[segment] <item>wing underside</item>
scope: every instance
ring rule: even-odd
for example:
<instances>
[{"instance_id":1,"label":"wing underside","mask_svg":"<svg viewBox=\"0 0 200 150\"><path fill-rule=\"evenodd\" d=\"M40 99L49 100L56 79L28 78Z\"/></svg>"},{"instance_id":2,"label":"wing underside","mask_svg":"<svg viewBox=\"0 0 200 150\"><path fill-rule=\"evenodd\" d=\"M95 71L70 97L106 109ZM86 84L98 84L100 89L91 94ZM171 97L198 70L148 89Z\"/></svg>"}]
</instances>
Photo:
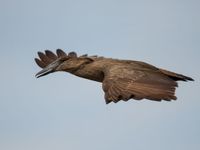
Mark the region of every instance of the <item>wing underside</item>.
<instances>
[{"instance_id":1,"label":"wing underside","mask_svg":"<svg viewBox=\"0 0 200 150\"><path fill-rule=\"evenodd\" d=\"M176 100L175 92L175 88L178 86L177 82L171 79L158 71L149 71L135 70L131 68L118 66L106 72L105 78L103 82L103 89L105 93L105 97L106 103L115 102L117 102L121 100L128 101L126 100L133 99L140 100L145 98L146 99L157 101L165 100L168 101L172 100Z\"/></svg>"}]
</instances>

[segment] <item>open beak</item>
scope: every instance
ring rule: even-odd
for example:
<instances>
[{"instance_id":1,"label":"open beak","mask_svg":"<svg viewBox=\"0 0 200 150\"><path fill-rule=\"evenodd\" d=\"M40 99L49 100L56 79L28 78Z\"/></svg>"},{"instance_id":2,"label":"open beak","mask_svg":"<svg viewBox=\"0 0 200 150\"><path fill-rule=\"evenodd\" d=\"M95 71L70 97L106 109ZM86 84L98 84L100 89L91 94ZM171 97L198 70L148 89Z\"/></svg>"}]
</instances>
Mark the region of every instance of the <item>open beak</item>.
<instances>
[{"instance_id":1,"label":"open beak","mask_svg":"<svg viewBox=\"0 0 200 150\"><path fill-rule=\"evenodd\" d=\"M37 78L47 75L47 74L55 72L57 67L61 64L60 63L59 61L55 61L53 62L44 68L42 68L44 69L40 71L35 75L36 77Z\"/></svg>"}]
</instances>

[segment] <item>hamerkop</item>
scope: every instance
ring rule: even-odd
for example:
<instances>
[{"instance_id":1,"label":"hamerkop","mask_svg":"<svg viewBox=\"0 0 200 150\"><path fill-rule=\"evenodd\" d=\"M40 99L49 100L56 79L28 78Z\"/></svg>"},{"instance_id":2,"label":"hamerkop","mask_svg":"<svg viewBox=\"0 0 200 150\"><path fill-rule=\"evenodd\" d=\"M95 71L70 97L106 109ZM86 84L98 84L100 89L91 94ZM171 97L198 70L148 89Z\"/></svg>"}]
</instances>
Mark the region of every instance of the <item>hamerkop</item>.
<instances>
[{"instance_id":1,"label":"hamerkop","mask_svg":"<svg viewBox=\"0 0 200 150\"><path fill-rule=\"evenodd\" d=\"M194 81L192 78L176 73L162 69L156 67L147 63L138 61L128 60L122 60L102 57L94 56L83 55L78 57L75 52L71 52L67 54L60 49L56 50L57 55L52 52L48 50L45 50L45 53L39 52L38 53L40 59L35 58L36 63L44 70L42 70L36 74L36 78L58 71L65 71L80 77L99 82L102 82L102 86L105 93L105 99L107 104L111 102L117 102L121 100L126 101L130 99L140 100L145 98L146 99L157 101L165 100L168 101L178 99L175 95L175 89L178 85L177 81Z\"/></svg>"}]
</instances>

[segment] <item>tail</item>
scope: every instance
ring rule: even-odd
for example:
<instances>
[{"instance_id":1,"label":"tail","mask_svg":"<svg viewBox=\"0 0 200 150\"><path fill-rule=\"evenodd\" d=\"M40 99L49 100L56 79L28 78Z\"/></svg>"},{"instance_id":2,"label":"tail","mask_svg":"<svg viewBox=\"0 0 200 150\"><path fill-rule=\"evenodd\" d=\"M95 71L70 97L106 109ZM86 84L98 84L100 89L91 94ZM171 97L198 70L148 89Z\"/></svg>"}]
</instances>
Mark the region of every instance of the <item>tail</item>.
<instances>
[{"instance_id":1,"label":"tail","mask_svg":"<svg viewBox=\"0 0 200 150\"><path fill-rule=\"evenodd\" d=\"M185 76L181 74L179 74L169 71L163 69L159 69L163 74L167 75L167 76L175 81L180 81L178 80L183 81L193 81L195 80L190 77L186 76Z\"/></svg>"}]
</instances>

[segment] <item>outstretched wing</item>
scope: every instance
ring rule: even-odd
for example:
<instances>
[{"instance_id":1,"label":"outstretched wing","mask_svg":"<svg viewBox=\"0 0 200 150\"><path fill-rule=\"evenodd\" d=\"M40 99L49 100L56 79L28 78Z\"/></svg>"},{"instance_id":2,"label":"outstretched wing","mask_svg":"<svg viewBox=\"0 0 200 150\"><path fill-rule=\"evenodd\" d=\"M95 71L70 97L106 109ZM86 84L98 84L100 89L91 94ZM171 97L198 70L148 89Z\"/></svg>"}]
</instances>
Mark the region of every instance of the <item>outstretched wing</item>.
<instances>
[{"instance_id":1,"label":"outstretched wing","mask_svg":"<svg viewBox=\"0 0 200 150\"><path fill-rule=\"evenodd\" d=\"M105 99L107 104L113 101L114 102L119 102L117 101L122 100L126 101L133 98L133 99L140 100L144 98L151 100L159 101L164 100L170 101L171 100L176 100L175 91L175 87L178 87L177 82L171 79L165 75L160 72L159 69L151 70L147 70L133 69L131 66L127 65L115 65L105 70L104 75L105 75L103 83L103 89L105 93Z\"/></svg>"}]
</instances>

